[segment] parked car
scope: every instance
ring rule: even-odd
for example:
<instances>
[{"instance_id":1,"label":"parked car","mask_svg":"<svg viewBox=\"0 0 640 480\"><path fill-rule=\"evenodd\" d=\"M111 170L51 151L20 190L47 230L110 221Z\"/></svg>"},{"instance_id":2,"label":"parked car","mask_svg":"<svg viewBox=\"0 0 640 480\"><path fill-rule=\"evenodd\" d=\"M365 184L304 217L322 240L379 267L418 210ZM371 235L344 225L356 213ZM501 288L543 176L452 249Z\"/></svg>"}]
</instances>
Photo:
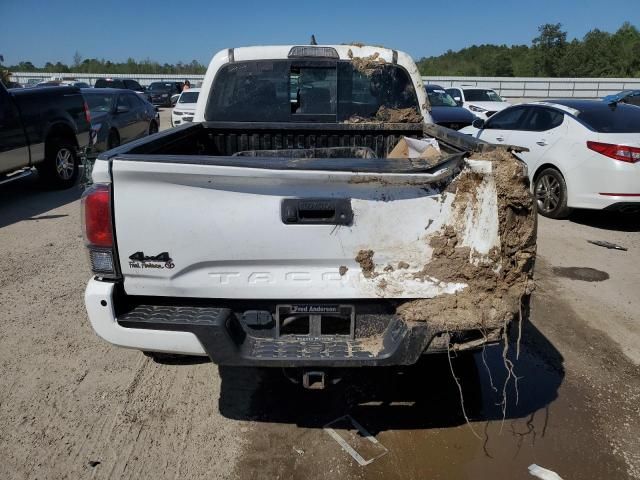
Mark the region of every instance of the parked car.
<instances>
[{"instance_id":1,"label":"parked car","mask_svg":"<svg viewBox=\"0 0 640 480\"><path fill-rule=\"evenodd\" d=\"M496 114L487 121L476 120L472 126L460 131L489 142L527 147L529 151L516 154L527 164L540 214L552 218L566 217L573 208L620 210L640 210L640 109L634 106L623 104L612 106L598 100L551 100L521 104L510 107Z\"/></svg>"},{"instance_id":2,"label":"parked car","mask_svg":"<svg viewBox=\"0 0 640 480\"><path fill-rule=\"evenodd\" d=\"M179 82L152 82L149 86L148 90L150 95L150 100L152 104L167 107L172 107L171 97L182 92L182 84Z\"/></svg>"},{"instance_id":3,"label":"parked car","mask_svg":"<svg viewBox=\"0 0 640 480\"><path fill-rule=\"evenodd\" d=\"M135 93L129 90L101 88L103 89L83 89L82 92L90 110L92 119L91 136L91 152L92 156L139 138L158 132L159 126L158 114L155 107Z\"/></svg>"},{"instance_id":4,"label":"parked car","mask_svg":"<svg viewBox=\"0 0 640 480\"><path fill-rule=\"evenodd\" d=\"M627 103L633 105L640 106L640 90L625 90L613 95L604 96L603 101L607 103Z\"/></svg>"},{"instance_id":5,"label":"parked car","mask_svg":"<svg viewBox=\"0 0 640 480\"><path fill-rule=\"evenodd\" d=\"M192 122L196 107L200 91L200 89L192 88L182 92L178 98L176 105L173 110L171 118L172 126L177 126L187 122Z\"/></svg>"},{"instance_id":6,"label":"parked car","mask_svg":"<svg viewBox=\"0 0 640 480\"><path fill-rule=\"evenodd\" d=\"M17 82L10 81L6 83L6 88L10 89L14 89L25 88L21 84Z\"/></svg>"},{"instance_id":7,"label":"parked car","mask_svg":"<svg viewBox=\"0 0 640 480\"><path fill-rule=\"evenodd\" d=\"M80 155L89 143L90 115L79 88L71 87L58 87L31 89L18 89L7 91L0 81L0 184L29 175L35 166L44 185L55 188L68 188L74 184L78 176Z\"/></svg>"},{"instance_id":8,"label":"parked car","mask_svg":"<svg viewBox=\"0 0 640 480\"><path fill-rule=\"evenodd\" d=\"M492 89L464 86L446 88L446 92L456 101L458 105L468 110L476 116L482 119L487 119L497 112L502 110L512 105L503 99Z\"/></svg>"},{"instance_id":9,"label":"parked car","mask_svg":"<svg viewBox=\"0 0 640 480\"><path fill-rule=\"evenodd\" d=\"M123 78L101 78L96 80L93 88L105 88L122 89L126 89L134 91L150 102L150 96L146 88L141 85L136 80Z\"/></svg>"},{"instance_id":10,"label":"parked car","mask_svg":"<svg viewBox=\"0 0 640 480\"><path fill-rule=\"evenodd\" d=\"M148 352L207 355L218 365L294 367L304 387L320 388L335 381L336 368L415 364L422 354L460 352L499 342L527 303L535 252L535 211L523 163L508 153L491 156L496 147L432 123L423 82L414 61L404 52L380 47L348 45L322 46L250 46L216 53L205 76L193 122L99 155L92 172L93 185L83 195L85 234L93 271L84 296L89 319L96 333L111 343ZM408 144L425 144L431 160L415 161L408 151ZM465 157L477 150L485 151L485 158L467 162ZM289 89L294 81L300 88L292 104ZM508 247L499 237L509 231ZM487 285L498 285L494 298Z\"/></svg>"},{"instance_id":11,"label":"parked car","mask_svg":"<svg viewBox=\"0 0 640 480\"><path fill-rule=\"evenodd\" d=\"M468 110L459 106L453 99L441 86L431 84L425 86L431 109L431 114L433 121L437 124L454 130L458 130L472 124L473 120L477 117Z\"/></svg>"},{"instance_id":12,"label":"parked car","mask_svg":"<svg viewBox=\"0 0 640 480\"><path fill-rule=\"evenodd\" d=\"M68 80L48 80L39 83L34 86L38 87L42 87L63 86L73 86L77 88L90 88L90 86L87 82Z\"/></svg>"}]
</instances>

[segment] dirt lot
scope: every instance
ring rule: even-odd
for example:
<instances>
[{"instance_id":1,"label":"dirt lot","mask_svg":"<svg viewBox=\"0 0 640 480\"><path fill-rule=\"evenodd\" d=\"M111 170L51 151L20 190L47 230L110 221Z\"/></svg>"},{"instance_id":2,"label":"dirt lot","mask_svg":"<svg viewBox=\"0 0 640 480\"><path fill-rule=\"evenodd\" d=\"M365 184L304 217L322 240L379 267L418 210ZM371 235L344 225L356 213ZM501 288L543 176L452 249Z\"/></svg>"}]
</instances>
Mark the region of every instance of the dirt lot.
<instances>
[{"instance_id":1,"label":"dirt lot","mask_svg":"<svg viewBox=\"0 0 640 480\"><path fill-rule=\"evenodd\" d=\"M536 274L539 287L534 295L531 322L525 327L523 348L516 364L519 392L509 386L506 420L497 404L505 374L499 348L471 358L457 358L453 367L461 381L472 429L465 422L446 358L429 358L412 368L359 371L328 392L305 392L289 384L278 371L224 368L196 361L159 364L137 352L112 347L95 337L85 317L82 295L89 274L80 232L78 190L48 192L39 190L32 179L0 187L0 426L0 479L42 478L314 478L527 479L527 466L535 463L558 472L564 479L611 479L640 478L640 302L637 267L640 263L640 219L582 212L565 221L540 220L539 261ZM373 435L379 443L336 429L364 457L384 454L366 466L360 466L322 426L348 413ZM587 244L587 239L617 242L630 249L625 253ZM609 275L587 271L573 267L588 267Z\"/></svg>"}]
</instances>

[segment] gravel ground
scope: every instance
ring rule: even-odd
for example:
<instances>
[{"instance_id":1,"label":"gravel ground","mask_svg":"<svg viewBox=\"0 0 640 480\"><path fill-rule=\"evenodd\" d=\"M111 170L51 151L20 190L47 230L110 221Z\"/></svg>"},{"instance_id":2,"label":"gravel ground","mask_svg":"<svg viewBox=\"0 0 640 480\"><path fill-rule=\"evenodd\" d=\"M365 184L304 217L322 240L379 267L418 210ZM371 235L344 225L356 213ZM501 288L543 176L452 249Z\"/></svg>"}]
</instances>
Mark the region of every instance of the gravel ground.
<instances>
[{"instance_id":1,"label":"gravel ground","mask_svg":"<svg viewBox=\"0 0 640 480\"><path fill-rule=\"evenodd\" d=\"M640 219L580 213L565 221L540 220L539 260L531 323L525 328L523 348L515 369L519 376L519 403L511 386L505 421L490 386L504 380L500 352L491 348L485 357L493 375L489 377L481 356L456 362L475 436L461 415L458 394L445 361L430 358L413 369L362 370L333 391L318 393L299 391L274 371L222 368L193 360L161 365L137 352L113 347L98 339L89 326L83 306L83 290L89 274L80 231L78 189L52 193L40 190L33 178L0 187L0 426L0 479L57 478L530 478L525 467L534 462L558 472L565 480L583 478L640 478L640 370L640 298L637 294L637 266L640 262ZM347 412L368 429L389 452L362 468L320 427ZM588 267L608 274L608 279L597 282L579 281L581 271L572 267ZM613 241L629 248L625 253L587 244L588 239ZM169 122L163 111L164 128Z\"/></svg>"}]
</instances>

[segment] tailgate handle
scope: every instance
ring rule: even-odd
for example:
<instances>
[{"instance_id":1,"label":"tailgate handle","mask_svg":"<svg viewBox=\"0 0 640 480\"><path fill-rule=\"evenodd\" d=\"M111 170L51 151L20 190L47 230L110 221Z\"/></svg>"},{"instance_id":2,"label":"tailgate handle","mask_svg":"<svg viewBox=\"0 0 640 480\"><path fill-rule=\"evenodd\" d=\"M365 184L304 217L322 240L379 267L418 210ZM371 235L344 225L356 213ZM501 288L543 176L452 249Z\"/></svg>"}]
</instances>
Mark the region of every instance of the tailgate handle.
<instances>
[{"instance_id":1,"label":"tailgate handle","mask_svg":"<svg viewBox=\"0 0 640 480\"><path fill-rule=\"evenodd\" d=\"M282 204L281 215L283 223L288 224L306 224L345 225L351 225L353 218L353 213L350 199L323 199L313 198L311 199L283 199Z\"/></svg>"}]
</instances>

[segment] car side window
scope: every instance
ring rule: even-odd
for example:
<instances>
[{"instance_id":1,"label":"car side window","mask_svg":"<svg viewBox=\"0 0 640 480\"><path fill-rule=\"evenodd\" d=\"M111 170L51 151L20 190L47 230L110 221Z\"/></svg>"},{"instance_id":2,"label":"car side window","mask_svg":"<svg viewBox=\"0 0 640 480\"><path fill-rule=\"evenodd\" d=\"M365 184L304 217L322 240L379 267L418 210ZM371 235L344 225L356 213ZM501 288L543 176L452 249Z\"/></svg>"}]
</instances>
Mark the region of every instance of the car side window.
<instances>
[{"instance_id":1,"label":"car side window","mask_svg":"<svg viewBox=\"0 0 640 480\"><path fill-rule=\"evenodd\" d=\"M140 88L139 84L135 81L131 80L124 80L124 85L126 89L133 90L139 90Z\"/></svg>"},{"instance_id":2,"label":"car side window","mask_svg":"<svg viewBox=\"0 0 640 480\"><path fill-rule=\"evenodd\" d=\"M10 116L10 111L9 113L10 105L8 95L4 90L5 89L0 89L0 121L1 121Z\"/></svg>"},{"instance_id":3,"label":"car side window","mask_svg":"<svg viewBox=\"0 0 640 480\"><path fill-rule=\"evenodd\" d=\"M128 99L132 106L132 108L140 108L142 103L140 97L137 93L135 93L131 95L127 95Z\"/></svg>"},{"instance_id":4,"label":"car side window","mask_svg":"<svg viewBox=\"0 0 640 480\"><path fill-rule=\"evenodd\" d=\"M453 98L457 101L462 99L461 91L459 89L453 88L452 88L444 90Z\"/></svg>"},{"instance_id":5,"label":"car side window","mask_svg":"<svg viewBox=\"0 0 640 480\"><path fill-rule=\"evenodd\" d=\"M531 112L525 120L521 130L540 132L547 131L560 126L563 122L564 118L564 114L561 112L553 109L540 107L531 107L527 110Z\"/></svg>"},{"instance_id":6,"label":"car side window","mask_svg":"<svg viewBox=\"0 0 640 480\"><path fill-rule=\"evenodd\" d=\"M631 94L628 98L628 103L632 104L633 105L640 106L640 92L639 92Z\"/></svg>"},{"instance_id":7,"label":"car side window","mask_svg":"<svg viewBox=\"0 0 640 480\"><path fill-rule=\"evenodd\" d=\"M129 103L131 109L135 109L137 110L141 108L141 104L139 100L139 95L136 93L133 93L126 95L128 103Z\"/></svg>"},{"instance_id":8,"label":"car side window","mask_svg":"<svg viewBox=\"0 0 640 480\"><path fill-rule=\"evenodd\" d=\"M484 128L486 129L509 130L521 130L526 116L527 110L525 107L511 107L497 113L486 122Z\"/></svg>"},{"instance_id":9,"label":"car side window","mask_svg":"<svg viewBox=\"0 0 640 480\"><path fill-rule=\"evenodd\" d=\"M125 106L129 108L129 110L132 110L136 108L136 106L133 101L132 95L127 94L123 94L119 96L118 102L118 106Z\"/></svg>"}]
</instances>

